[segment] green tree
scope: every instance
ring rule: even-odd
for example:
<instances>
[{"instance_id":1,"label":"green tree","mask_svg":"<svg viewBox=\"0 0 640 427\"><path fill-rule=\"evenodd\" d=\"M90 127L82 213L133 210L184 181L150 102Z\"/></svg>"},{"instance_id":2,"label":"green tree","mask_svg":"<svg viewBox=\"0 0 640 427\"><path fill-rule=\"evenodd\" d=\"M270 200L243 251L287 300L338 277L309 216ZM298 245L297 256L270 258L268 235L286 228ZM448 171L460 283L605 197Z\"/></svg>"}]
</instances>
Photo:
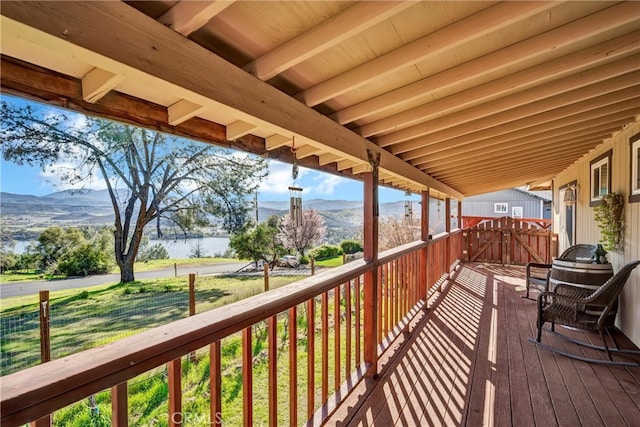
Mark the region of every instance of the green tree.
<instances>
[{"instance_id":1,"label":"green tree","mask_svg":"<svg viewBox=\"0 0 640 427\"><path fill-rule=\"evenodd\" d=\"M348 254L352 254L363 251L363 247L362 246L358 241L352 240L342 240L339 245L342 249L344 253Z\"/></svg>"},{"instance_id":2,"label":"green tree","mask_svg":"<svg viewBox=\"0 0 640 427\"><path fill-rule=\"evenodd\" d=\"M287 253L287 251L281 243L278 237L279 231L278 227L279 221L278 216L272 215L265 221L255 226L249 225L242 230L231 235L229 245L236 253L239 258L247 258L256 262L263 259L269 263L271 270L274 267L278 258Z\"/></svg>"},{"instance_id":3,"label":"green tree","mask_svg":"<svg viewBox=\"0 0 640 427\"><path fill-rule=\"evenodd\" d=\"M107 188L115 216L113 231L114 237L115 259L120 269L120 279L122 283L134 281L134 264L143 236L144 227L152 223L157 227L159 236L164 225L184 234L196 226L208 224L212 216L223 218L224 228L229 231L239 230L245 222L247 215L253 208L249 195L254 193L267 170L263 159L236 155L207 144L193 143L151 131L104 120L74 116L72 120L63 114L39 111L29 106L19 108L2 101L0 119L0 136L4 160L38 166L44 169L60 162L73 162L74 166L60 173L62 181L73 185L82 184L96 174L103 180Z\"/></svg>"},{"instance_id":4,"label":"green tree","mask_svg":"<svg viewBox=\"0 0 640 427\"><path fill-rule=\"evenodd\" d=\"M168 252L166 248L160 243L155 244L150 246L145 244L140 250L138 254L137 261L146 262L146 261L164 259L169 259L170 257Z\"/></svg>"},{"instance_id":5,"label":"green tree","mask_svg":"<svg viewBox=\"0 0 640 427\"><path fill-rule=\"evenodd\" d=\"M38 262L38 268L44 271L58 272L58 262L69 254L74 249L85 243L86 240L81 230L77 228L64 228L57 226L51 226L44 230L38 237L36 244L27 248L27 252L33 253Z\"/></svg>"}]
</instances>

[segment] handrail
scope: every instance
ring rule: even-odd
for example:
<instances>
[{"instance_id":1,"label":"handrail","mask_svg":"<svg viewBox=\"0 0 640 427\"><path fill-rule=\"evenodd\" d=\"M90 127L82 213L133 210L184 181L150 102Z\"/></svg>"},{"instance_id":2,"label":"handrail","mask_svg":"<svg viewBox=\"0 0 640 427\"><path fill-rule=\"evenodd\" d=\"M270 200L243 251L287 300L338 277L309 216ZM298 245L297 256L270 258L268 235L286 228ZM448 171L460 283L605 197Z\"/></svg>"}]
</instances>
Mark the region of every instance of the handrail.
<instances>
[{"instance_id":1,"label":"handrail","mask_svg":"<svg viewBox=\"0 0 640 427\"><path fill-rule=\"evenodd\" d=\"M383 265L400 268L394 278L400 287L386 296L385 308L389 311L390 298L405 298L396 309L394 316L401 318L409 312L417 297L421 299L419 287L411 290L399 280L417 281L418 263L417 253L431 245L438 246L439 242L458 233L452 233L427 242L415 242L381 253L376 264L359 260L279 288L187 318L176 321L106 345L59 359L5 376L0 383L0 408L2 424L10 425L23 424L42 417L97 392L113 387L146 372L199 349L321 295L325 298L330 290L339 290L341 285L360 278L364 274ZM426 270L426 264L419 267ZM387 291L391 285L386 283Z\"/></svg>"}]
</instances>

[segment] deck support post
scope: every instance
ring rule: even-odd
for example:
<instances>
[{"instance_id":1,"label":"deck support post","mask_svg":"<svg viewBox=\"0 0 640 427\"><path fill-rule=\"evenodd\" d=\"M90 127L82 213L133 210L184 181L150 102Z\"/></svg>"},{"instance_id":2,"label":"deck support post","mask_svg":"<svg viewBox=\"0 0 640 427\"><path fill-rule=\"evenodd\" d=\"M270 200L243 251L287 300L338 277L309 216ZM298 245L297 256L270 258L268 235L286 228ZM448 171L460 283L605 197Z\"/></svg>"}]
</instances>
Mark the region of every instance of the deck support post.
<instances>
[{"instance_id":1,"label":"deck support post","mask_svg":"<svg viewBox=\"0 0 640 427\"><path fill-rule=\"evenodd\" d=\"M370 377L377 377L378 352L377 354L378 340L378 307L379 298L377 285L378 281L378 218L379 214L378 203L378 168L380 160L379 152L368 151L369 162L373 171L363 174L364 186L364 259L370 265L364 276L364 361L369 367L366 375Z\"/></svg>"},{"instance_id":2,"label":"deck support post","mask_svg":"<svg viewBox=\"0 0 640 427\"><path fill-rule=\"evenodd\" d=\"M428 247L425 247L420 250L419 261L419 277L418 277L420 285L419 288L420 296L426 303L428 288L427 282L428 254ZM430 199L429 190L421 192L421 240L426 242L430 239L429 226L429 205Z\"/></svg>"},{"instance_id":3,"label":"deck support post","mask_svg":"<svg viewBox=\"0 0 640 427\"><path fill-rule=\"evenodd\" d=\"M446 212L445 221L445 231L448 235L445 244L445 256L441 258L445 260L445 264L443 267L443 271L449 271L449 267L452 262L450 252L450 245L451 241L450 237L451 229L451 198L448 196L445 200L445 214Z\"/></svg>"}]
</instances>

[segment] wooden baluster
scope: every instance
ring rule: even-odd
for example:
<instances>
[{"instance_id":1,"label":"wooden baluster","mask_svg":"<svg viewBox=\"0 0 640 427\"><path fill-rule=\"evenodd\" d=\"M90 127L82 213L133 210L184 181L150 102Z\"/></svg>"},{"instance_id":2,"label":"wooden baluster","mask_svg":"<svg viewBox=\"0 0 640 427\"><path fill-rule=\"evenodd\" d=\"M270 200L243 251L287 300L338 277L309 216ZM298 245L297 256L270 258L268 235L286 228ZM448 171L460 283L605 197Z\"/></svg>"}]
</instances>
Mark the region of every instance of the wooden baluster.
<instances>
[{"instance_id":1,"label":"wooden baluster","mask_svg":"<svg viewBox=\"0 0 640 427\"><path fill-rule=\"evenodd\" d=\"M356 323L355 327L356 341L356 365L360 365L362 359L361 346L361 304L362 300L361 298L360 275L355 280L355 299L355 313Z\"/></svg>"},{"instance_id":2,"label":"wooden baluster","mask_svg":"<svg viewBox=\"0 0 640 427\"><path fill-rule=\"evenodd\" d=\"M268 384L269 406L269 425L275 427L276 427L278 422L277 401L277 316L275 315L268 318Z\"/></svg>"},{"instance_id":3,"label":"wooden baluster","mask_svg":"<svg viewBox=\"0 0 640 427\"><path fill-rule=\"evenodd\" d=\"M250 326L242 330L242 356L243 398L243 423L244 427L253 427L253 394L252 355L252 327Z\"/></svg>"},{"instance_id":4,"label":"wooden baluster","mask_svg":"<svg viewBox=\"0 0 640 427\"><path fill-rule=\"evenodd\" d=\"M393 310L392 306L393 302L393 290L390 284L389 268L389 264L388 262L384 264L385 280L385 323L385 336L391 331L392 327L392 322Z\"/></svg>"},{"instance_id":5,"label":"wooden baluster","mask_svg":"<svg viewBox=\"0 0 640 427\"><path fill-rule=\"evenodd\" d=\"M128 426L128 399L127 382L123 382L115 386L111 387L111 402L112 410L111 425L115 427L124 427Z\"/></svg>"},{"instance_id":6,"label":"wooden baluster","mask_svg":"<svg viewBox=\"0 0 640 427\"><path fill-rule=\"evenodd\" d=\"M307 381L308 385L307 390L307 418L310 419L313 417L315 405L315 298L311 298L307 303Z\"/></svg>"},{"instance_id":7,"label":"wooden baluster","mask_svg":"<svg viewBox=\"0 0 640 427\"><path fill-rule=\"evenodd\" d=\"M337 286L334 290L334 390L338 389L341 383L341 330L340 332L341 324L341 286Z\"/></svg>"},{"instance_id":8,"label":"wooden baluster","mask_svg":"<svg viewBox=\"0 0 640 427\"><path fill-rule=\"evenodd\" d=\"M294 306L289 309L288 315L289 355L289 422L290 426L298 426L297 409L298 404L297 367L297 307Z\"/></svg>"},{"instance_id":9,"label":"wooden baluster","mask_svg":"<svg viewBox=\"0 0 640 427\"><path fill-rule=\"evenodd\" d=\"M210 346L210 424L217 426L222 426L223 419L222 414L222 402L221 371L221 341L214 341Z\"/></svg>"},{"instance_id":10,"label":"wooden baluster","mask_svg":"<svg viewBox=\"0 0 640 427\"><path fill-rule=\"evenodd\" d=\"M183 421L182 412L182 399L181 378L182 374L181 363L181 358L173 360L167 364L168 374L169 402L169 427L176 427L181 426Z\"/></svg>"},{"instance_id":11,"label":"wooden baluster","mask_svg":"<svg viewBox=\"0 0 640 427\"><path fill-rule=\"evenodd\" d=\"M345 311L346 315L345 320L345 331L346 335L345 340L345 347L346 351L345 358L345 377L348 378L351 373L352 345L352 309L351 286L352 282L350 281L345 284Z\"/></svg>"},{"instance_id":12,"label":"wooden baluster","mask_svg":"<svg viewBox=\"0 0 640 427\"><path fill-rule=\"evenodd\" d=\"M399 274L399 260L395 259L397 260L393 260L393 274L394 282L393 282L395 294L394 305L395 314L394 319L393 326L397 325L401 317L400 313L401 309L401 294Z\"/></svg>"},{"instance_id":13,"label":"wooden baluster","mask_svg":"<svg viewBox=\"0 0 640 427\"><path fill-rule=\"evenodd\" d=\"M322 295L321 318L321 338L322 342L321 344L322 358L321 362L322 366L321 375L321 385L322 395L321 393L322 405L326 402L328 398L328 325L328 293L324 292Z\"/></svg>"},{"instance_id":14,"label":"wooden baluster","mask_svg":"<svg viewBox=\"0 0 640 427\"><path fill-rule=\"evenodd\" d=\"M377 270L378 270L376 288L377 286L377 293L379 297L378 300L379 306L377 312L377 322L378 328L377 327L378 334L377 341L379 344L382 340L383 335L382 320L382 316L383 312L382 307L383 298L382 293L382 277L381 273L382 271L382 267L378 265Z\"/></svg>"}]
</instances>

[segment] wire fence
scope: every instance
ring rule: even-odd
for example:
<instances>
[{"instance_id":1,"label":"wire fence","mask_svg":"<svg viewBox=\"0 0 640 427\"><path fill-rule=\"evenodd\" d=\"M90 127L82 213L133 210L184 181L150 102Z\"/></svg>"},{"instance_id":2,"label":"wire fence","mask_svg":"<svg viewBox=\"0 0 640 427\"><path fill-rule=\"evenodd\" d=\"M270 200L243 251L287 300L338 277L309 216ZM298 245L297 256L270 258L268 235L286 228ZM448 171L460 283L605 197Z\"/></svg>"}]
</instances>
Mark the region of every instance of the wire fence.
<instances>
[{"instance_id":1,"label":"wire fence","mask_svg":"<svg viewBox=\"0 0 640 427\"><path fill-rule=\"evenodd\" d=\"M189 316L189 290L179 290L175 291L123 294L113 304L89 298L83 299L81 294L77 297L50 305L49 312L50 349L51 359L56 359L91 348L95 347ZM39 307L31 305L27 308L0 312L0 377L41 363L41 328Z\"/></svg>"}]
</instances>

